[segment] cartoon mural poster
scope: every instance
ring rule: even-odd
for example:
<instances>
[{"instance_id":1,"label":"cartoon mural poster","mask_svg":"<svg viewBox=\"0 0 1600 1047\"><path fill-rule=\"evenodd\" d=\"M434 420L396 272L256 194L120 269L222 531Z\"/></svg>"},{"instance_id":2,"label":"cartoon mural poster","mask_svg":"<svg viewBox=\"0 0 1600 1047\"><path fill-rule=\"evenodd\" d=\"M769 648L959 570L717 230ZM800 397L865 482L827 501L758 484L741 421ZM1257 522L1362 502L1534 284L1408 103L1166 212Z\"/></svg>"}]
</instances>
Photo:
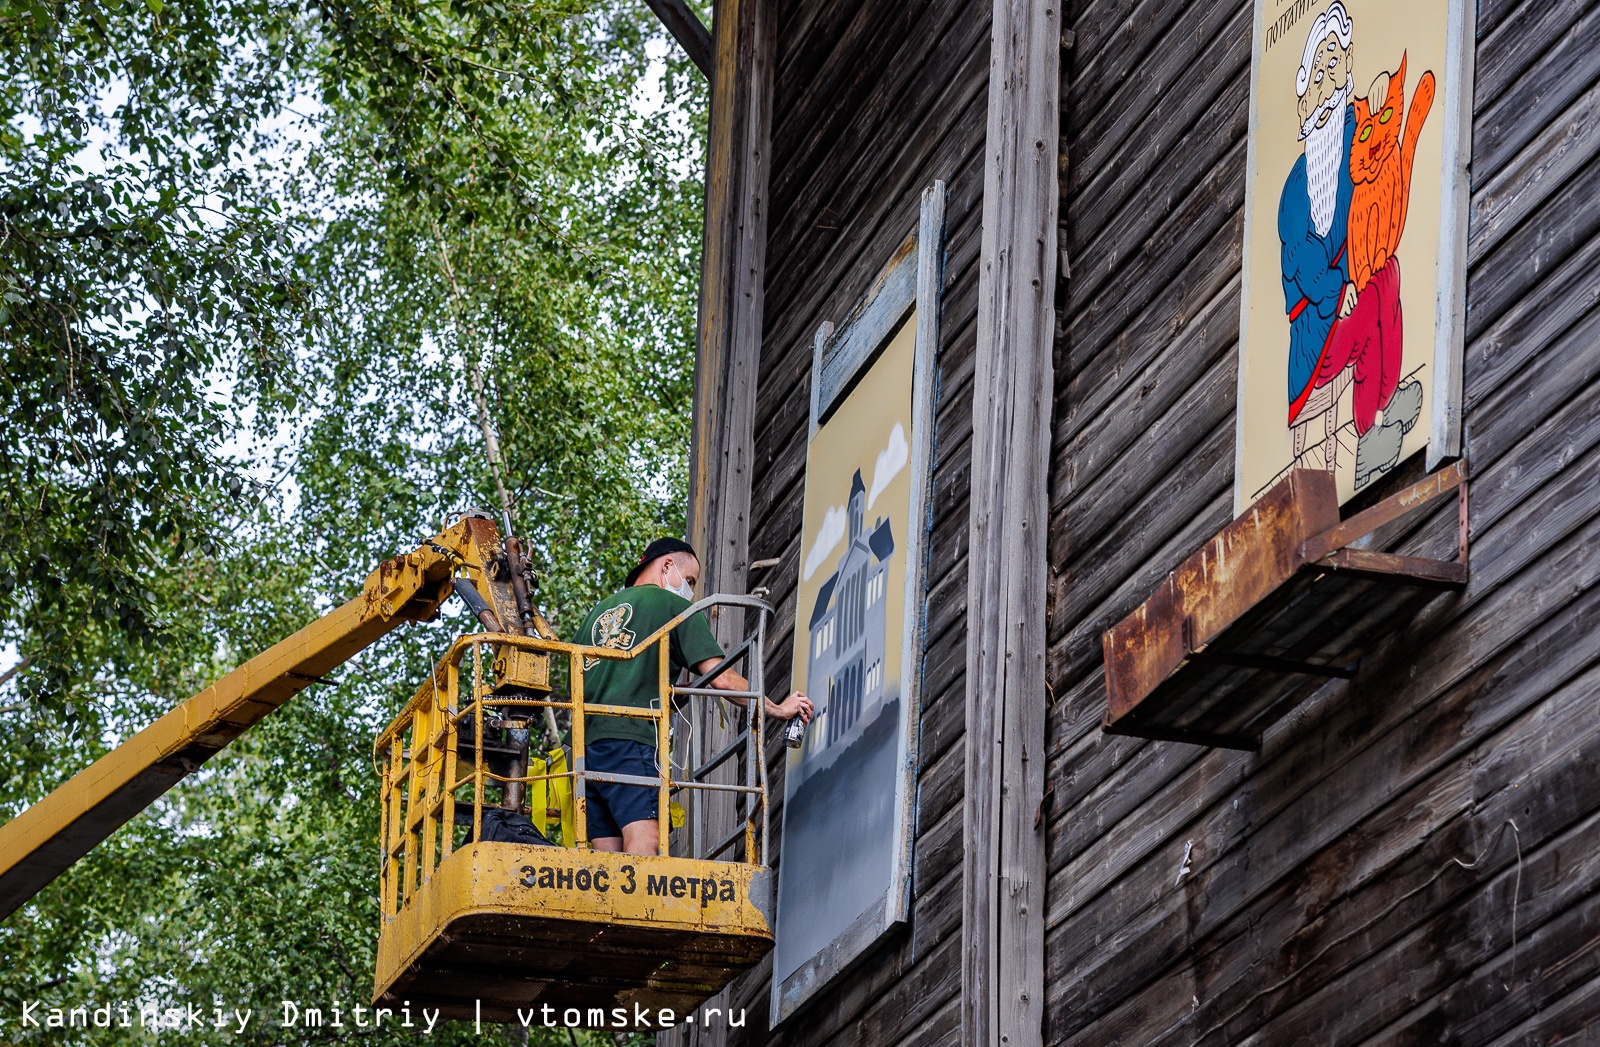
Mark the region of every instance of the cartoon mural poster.
<instances>
[{"instance_id":1,"label":"cartoon mural poster","mask_svg":"<svg viewBox=\"0 0 1600 1047\"><path fill-rule=\"evenodd\" d=\"M1447 170L1446 134L1455 126L1439 104L1449 63L1451 0L1257 0L1243 285L1236 506L1242 510L1293 468L1331 470L1343 502L1429 444L1431 398L1450 394L1436 382L1437 354L1459 337L1442 302L1456 282L1449 240L1460 201Z\"/></svg>"}]
</instances>

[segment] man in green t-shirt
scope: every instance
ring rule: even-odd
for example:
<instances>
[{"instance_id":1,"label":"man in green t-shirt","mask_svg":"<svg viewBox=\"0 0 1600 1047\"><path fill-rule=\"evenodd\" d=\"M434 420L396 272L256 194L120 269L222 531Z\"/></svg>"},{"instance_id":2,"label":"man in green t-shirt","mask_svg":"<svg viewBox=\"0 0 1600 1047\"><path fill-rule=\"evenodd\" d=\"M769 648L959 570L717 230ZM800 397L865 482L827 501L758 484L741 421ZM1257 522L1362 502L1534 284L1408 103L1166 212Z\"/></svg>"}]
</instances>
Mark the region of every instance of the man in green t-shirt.
<instances>
[{"instance_id":1,"label":"man in green t-shirt","mask_svg":"<svg viewBox=\"0 0 1600 1047\"><path fill-rule=\"evenodd\" d=\"M701 567L692 546L673 537L654 540L625 580L625 588L595 605L574 637L574 643L629 651L690 606ZM658 792L650 787L591 781L586 785L588 832L594 849L644 854L659 853ZM658 778L661 769L654 721L589 713L584 723L586 770ZM584 659L584 694L586 703L657 709L660 653L653 649L628 660ZM703 675L725 657L703 614L696 614L673 628L669 641L672 676L687 669ZM799 715L807 723L814 713L811 701L797 690L779 704L764 698L766 715L785 721ZM748 681L730 667L709 682L719 690L749 691ZM748 703L742 696L727 699L742 707Z\"/></svg>"}]
</instances>

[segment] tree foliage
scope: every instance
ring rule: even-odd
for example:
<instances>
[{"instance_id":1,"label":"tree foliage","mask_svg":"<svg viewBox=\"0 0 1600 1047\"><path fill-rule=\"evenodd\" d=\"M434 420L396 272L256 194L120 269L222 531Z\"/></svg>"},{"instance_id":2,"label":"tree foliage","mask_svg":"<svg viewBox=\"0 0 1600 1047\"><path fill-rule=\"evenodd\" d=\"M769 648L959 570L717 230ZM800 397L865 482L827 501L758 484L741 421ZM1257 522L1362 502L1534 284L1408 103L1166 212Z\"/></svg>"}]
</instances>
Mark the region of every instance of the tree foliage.
<instances>
[{"instance_id":1,"label":"tree foliage","mask_svg":"<svg viewBox=\"0 0 1600 1047\"><path fill-rule=\"evenodd\" d=\"M0 469L8 495L0 504L0 638L21 646L37 669L22 679L31 697L82 712L74 698L99 664L120 662L162 635L159 586L183 555L214 552L229 500L243 493L244 479L215 453L234 419L212 383L226 374L241 403L284 368L286 339L305 314L307 289L290 264L283 217L247 159L262 147L262 119L282 106L304 61L304 38L274 4L108 6L8 0L0 5L0 42L8 75L0 81L0 334L6 354L0 405L9 422L0 438ZM255 28L246 43L237 34L243 24Z\"/></svg>"},{"instance_id":2,"label":"tree foliage","mask_svg":"<svg viewBox=\"0 0 1600 1047\"><path fill-rule=\"evenodd\" d=\"M0 442L0 663L24 658L26 668L0 687L0 720L17 742L0 753L0 805L13 814L167 708L354 592L377 560L413 546L463 506L500 507L500 484L543 569L538 600L560 625L612 587L650 536L680 531L699 238L704 85L637 1L466 4L447 0L329 0L311 9L247 0L201 5L0 1L0 52L15 75L0 84L0 332L8 362L0 393L11 422ZM0 929L0 1014L8 1041L30 1042L14 1022L22 1001L173 1000L275 1012L281 999L364 1001L371 990L377 817L370 742L465 621L455 613L362 653L334 685L303 693L82 861ZM133 1043L125 1031L55 1032L47 1042ZM235 1042L280 1043L283 1031L264 1021ZM161 1042L214 1043L215 1035L162 1033ZM486 456L485 430L498 440L500 459ZM431 1042L472 1039L460 1028Z\"/></svg>"}]
</instances>

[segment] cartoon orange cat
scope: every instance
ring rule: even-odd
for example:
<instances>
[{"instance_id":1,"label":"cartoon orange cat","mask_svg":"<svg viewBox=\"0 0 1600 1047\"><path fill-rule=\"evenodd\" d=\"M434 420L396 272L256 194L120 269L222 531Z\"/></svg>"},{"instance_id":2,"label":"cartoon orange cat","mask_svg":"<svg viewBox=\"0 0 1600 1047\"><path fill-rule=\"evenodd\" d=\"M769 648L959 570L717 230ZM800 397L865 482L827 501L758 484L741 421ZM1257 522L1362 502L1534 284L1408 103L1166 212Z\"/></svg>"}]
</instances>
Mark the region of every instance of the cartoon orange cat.
<instances>
[{"instance_id":1,"label":"cartoon orange cat","mask_svg":"<svg viewBox=\"0 0 1600 1047\"><path fill-rule=\"evenodd\" d=\"M1405 435L1418 423L1424 391L1415 378L1402 383L1404 327L1398 250L1405 223L1417 143L1436 91L1433 72L1422 74L1402 122L1407 58L1403 54L1397 72L1378 75L1367 97L1353 99L1354 134L1349 159L1352 188L1346 246L1350 280L1339 315L1328 336L1313 382L1314 388L1331 384L1348 370L1352 393L1351 407L1357 442L1354 481L1358 490L1398 463Z\"/></svg>"},{"instance_id":2,"label":"cartoon orange cat","mask_svg":"<svg viewBox=\"0 0 1600 1047\"><path fill-rule=\"evenodd\" d=\"M1397 251L1405 223L1416 146L1435 93L1435 80L1432 71L1423 72L1405 116L1403 138L1400 119L1404 96L1406 58L1404 54L1394 75L1380 73L1367 97L1354 99L1356 129L1349 159L1353 190L1349 219L1348 257L1352 282L1359 294Z\"/></svg>"}]
</instances>

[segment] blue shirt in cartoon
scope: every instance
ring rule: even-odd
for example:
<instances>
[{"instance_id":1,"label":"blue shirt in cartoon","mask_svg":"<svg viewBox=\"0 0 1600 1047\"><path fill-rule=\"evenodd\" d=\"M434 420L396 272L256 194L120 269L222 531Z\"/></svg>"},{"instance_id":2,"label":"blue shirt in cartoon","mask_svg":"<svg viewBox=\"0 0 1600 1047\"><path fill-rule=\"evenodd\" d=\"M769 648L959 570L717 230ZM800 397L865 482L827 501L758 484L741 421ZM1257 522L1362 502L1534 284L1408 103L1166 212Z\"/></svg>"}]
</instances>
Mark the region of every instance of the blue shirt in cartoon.
<instances>
[{"instance_id":1,"label":"blue shirt in cartoon","mask_svg":"<svg viewBox=\"0 0 1600 1047\"><path fill-rule=\"evenodd\" d=\"M1288 397L1291 424L1312 387L1323 350L1338 313L1343 289L1350 279L1347 249L1348 218L1353 188L1348 163L1356 122L1353 106L1346 106L1342 157L1339 169L1335 211L1326 235L1319 235L1313 222L1309 200L1306 157L1303 153L1293 165L1280 198L1278 229L1282 247L1282 278L1290 324L1290 340L1288 360Z\"/></svg>"}]
</instances>

